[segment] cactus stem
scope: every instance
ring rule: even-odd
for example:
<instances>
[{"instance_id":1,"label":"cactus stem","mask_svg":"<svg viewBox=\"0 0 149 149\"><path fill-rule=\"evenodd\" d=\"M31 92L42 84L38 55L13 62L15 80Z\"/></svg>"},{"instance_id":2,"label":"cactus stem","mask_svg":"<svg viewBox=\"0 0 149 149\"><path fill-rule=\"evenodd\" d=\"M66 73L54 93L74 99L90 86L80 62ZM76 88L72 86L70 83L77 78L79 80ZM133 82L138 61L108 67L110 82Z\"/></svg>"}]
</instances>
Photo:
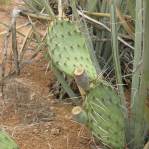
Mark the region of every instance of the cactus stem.
<instances>
[{"instance_id":1,"label":"cactus stem","mask_svg":"<svg viewBox=\"0 0 149 149\"><path fill-rule=\"evenodd\" d=\"M84 92L89 90L90 86L89 85L89 79L83 67L79 67L77 68L76 68L74 72L75 78L75 80L78 86L84 90Z\"/></svg>"},{"instance_id":2,"label":"cactus stem","mask_svg":"<svg viewBox=\"0 0 149 149\"><path fill-rule=\"evenodd\" d=\"M78 122L82 124L86 124L87 122L87 116L85 112L85 110L84 112L80 106L77 106L73 108L72 111L73 119Z\"/></svg>"}]
</instances>

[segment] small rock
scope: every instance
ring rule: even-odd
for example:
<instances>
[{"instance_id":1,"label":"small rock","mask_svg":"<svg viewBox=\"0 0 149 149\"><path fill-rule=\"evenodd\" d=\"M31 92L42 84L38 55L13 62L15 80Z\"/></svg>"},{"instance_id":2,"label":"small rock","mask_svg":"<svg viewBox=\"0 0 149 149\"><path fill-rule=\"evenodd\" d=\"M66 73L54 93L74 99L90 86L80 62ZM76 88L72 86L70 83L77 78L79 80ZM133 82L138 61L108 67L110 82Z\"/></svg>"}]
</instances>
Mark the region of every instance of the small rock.
<instances>
[{"instance_id":1,"label":"small rock","mask_svg":"<svg viewBox=\"0 0 149 149\"><path fill-rule=\"evenodd\" d=\"M34 134L38 133L38 129L33 129L33 133L36 133Z\"/></svg>"},{"instance_id":2,"label":"small rock","mask_svg":"<svg viewBox=\"0 0 149 149\"><path fill-rule=\"evenodd\" d=\"M58 128L52 128L51 131L51 135L56 135L56 136L60 134L60 129Z\"/></svg>"}]
</instances>

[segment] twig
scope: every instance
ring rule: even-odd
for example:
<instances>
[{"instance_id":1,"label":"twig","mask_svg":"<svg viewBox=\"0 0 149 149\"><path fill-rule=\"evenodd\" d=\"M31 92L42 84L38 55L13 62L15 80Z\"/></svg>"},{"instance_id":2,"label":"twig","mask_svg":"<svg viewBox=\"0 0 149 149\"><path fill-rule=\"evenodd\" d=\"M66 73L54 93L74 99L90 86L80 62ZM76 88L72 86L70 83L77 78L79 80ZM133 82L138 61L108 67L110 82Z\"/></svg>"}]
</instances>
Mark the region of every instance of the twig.
<instances>
[{"instance_id":1,"label":"twig","mask_svg":"<svg viewBox=\"0 0 149 149\"><path fill-rule=\"evenodd\" d=\"M101 17L111 17L111 14L109 13L105 13L95 12L83 11L83 13L90 16Z\"/></svg>"},{"instance_id":2,"label":"twig","mask_svg":"<svg viewBox=\"0 0 149 149\"><path fill-rule=\"evenodd\" d=\"M83 11L84 14L97 17L111 17L111 14L109 13L105 13L95 12ZM132 20L132 17L127 15L124 15L124 18L127 19Z\"/></svg>"},{"instance_id":3,"label":"twig","mask_svg":"<svg viewBox=\"0 0 149 149\"><path fill-rule=\"evenodd\" d=\"M28 18L31 24L33 32L35 35L35 37L38 43L42 42L41 41L39 33L36 28L35 26L36 22L34 24L32 21L31 17L29 15Z\"/></svg>"},{"instance_id":4,"label":"twig","mask_svg":"<svg viewBox=\"0 0 149 149\"><path fill-rule=\"evenodd\" d=\"M41 14L35 14L25 11L21 11L20 15L25 16L23 15L28 16L29 16L33 18L45 20L51 21L53 19L46 14L45 15Z\"/></svg>"},{"instance_id":5,"label":"twig","mask_svg":"<svg viewBox=\"0 0 149 149\"><path fill-rule=\"evenodd\" d=\"M22 46L20 50L20 55L19 53L20 56L19 61L21 62L23 58L25 51L25 47L27 43L27 42L30 37L32 33L32 25L29 29L27 34L23 42Z\"/></svg>"},{"instance_id":6,"label":"twig","mask_svg":"<svg viewBox=\"0 0 149 149\"><path fill-rule=\"evenodd\" d=\"M48 27L44 34L39 45L37 46L36 51L32 56L30 60L34 59L37 55L42 49L42 47L46 46L45 40L48 32Z\"/></svg>"},{"instance_id":7,"label":"twig","mask_svg":"<svg viewBox=\"0 0 149 149\"><path fill-rule=\"evenodd\" d=\"M17 30L27 26L30 25L30 22L28 22L26 23L16 27ZM6 32L8 31L4 31L0 33L0 36L8 33ZM6 23L0 23L1 24L2 24L6 27L9 28L9 25L5 24ZM25 36L25 35L19 32L19 31L15 31L18 33L23 36Z\"/></svg>"},{"instance_id":8,"label":"twig","mask_svg":"<svg viewBox=\"0 0 149 149\"><path fill-rule=\"evenodd\" d=\"M24 67L24 64L28 63L32 63L33 60L43 48L43 46L44 48L46 44L45 41L48 30L49 29L47 29L44 34L42 38L40 44L39 42L39 46L38 44L35 49L36 49L36 50L32 56L31 56L30 60L27 61L29 62L24 62L20 61L20 69L23 64Z\"/></svg>"}]
</instances>

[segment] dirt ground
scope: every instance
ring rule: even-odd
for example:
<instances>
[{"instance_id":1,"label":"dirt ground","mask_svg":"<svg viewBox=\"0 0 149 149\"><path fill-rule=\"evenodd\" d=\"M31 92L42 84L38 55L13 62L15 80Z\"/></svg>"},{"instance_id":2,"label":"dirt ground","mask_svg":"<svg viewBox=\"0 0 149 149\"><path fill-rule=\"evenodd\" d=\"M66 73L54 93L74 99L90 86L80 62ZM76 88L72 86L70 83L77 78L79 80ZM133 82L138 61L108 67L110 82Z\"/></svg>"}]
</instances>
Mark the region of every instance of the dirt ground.
<instances>
[{"instance_id":1,"label":"dirt ground","mask_svg":"<svg viewBox=\"0 0 149 149\"><path fill-rule=\"evenodd\" d=\"M91 140L89 134L84 126L79 124L75 122L71 119L71 113L72 105L69 103L65 103L54 98L51 92L49 87L54 81L54 77L50 69L46 74L47 62L44 60L42 52L38 54L38 55L31 64L25 66L21 71L21 75L8 79L6 84L4 88L5 96L5 100L0 99L0 128L6 130L16 141L20 147L20 149L89 149ZM21 1L17 0L18 1L13 1L12 5L8 7L0 6L0 21L9 25L10 21L11 11L14 6ZM0 54L2 54L3 43L4 37L4 33L7 28L0 24ZM20 16L17 21L17 26L21 25L26 23L26 19ZM19 31L25 34L28 30L28 27L23 27ZM18 38L18 47L21 47L24 39ZM9 51L11 51L11 44L9 44Z\"/></svg>"}]
</instances>

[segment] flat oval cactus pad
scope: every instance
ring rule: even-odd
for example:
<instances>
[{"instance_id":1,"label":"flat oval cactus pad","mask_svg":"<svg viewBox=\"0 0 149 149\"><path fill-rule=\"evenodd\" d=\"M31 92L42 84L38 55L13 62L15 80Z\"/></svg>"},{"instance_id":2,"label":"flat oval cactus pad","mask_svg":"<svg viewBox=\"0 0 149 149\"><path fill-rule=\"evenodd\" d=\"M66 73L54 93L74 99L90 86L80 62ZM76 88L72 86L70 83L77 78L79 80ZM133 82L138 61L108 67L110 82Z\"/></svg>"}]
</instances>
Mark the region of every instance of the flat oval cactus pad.
<instances>
[{"instance_id":1,"label":"flat oval cactus pad","mask_svg":"<svg viewBox=\"0 0 149 149\"><path fill-rule=\"evenodd\" d=\"M52 26L53 27L49 27L49 32L47 37L47 41L49 49L49 53L54 64L57 68L63 72L64 72L69 75L72 76L74 75L74 72L77 67L83 67L83 68L86 72L88 76L91 80L95 79L97 76L97 74L95 68L92 63L90 56L89 51L86 45L86 42L84 37L79 30L76 25L70 22L71 21L67 21L61 20L63 21L55 21Z\"/></svg>"},{"instance_id":2,"label":"flat oval cactus pad","mask_svg":"<svg viewBox=\"0 0 149 149\"><path fill-rule=\"evenodd\" d=\"M98 139L108 146L109 146L115 149L120 149L124 148L125 143L124 130L124 118L121 107L120 102L120 98L112 88L106 84L102 83L99 83L92 88L87 95L84 107L85 112L86 111L88 118L88 126L92 132L93 135Z\"/></svg>"}]
</instances>

